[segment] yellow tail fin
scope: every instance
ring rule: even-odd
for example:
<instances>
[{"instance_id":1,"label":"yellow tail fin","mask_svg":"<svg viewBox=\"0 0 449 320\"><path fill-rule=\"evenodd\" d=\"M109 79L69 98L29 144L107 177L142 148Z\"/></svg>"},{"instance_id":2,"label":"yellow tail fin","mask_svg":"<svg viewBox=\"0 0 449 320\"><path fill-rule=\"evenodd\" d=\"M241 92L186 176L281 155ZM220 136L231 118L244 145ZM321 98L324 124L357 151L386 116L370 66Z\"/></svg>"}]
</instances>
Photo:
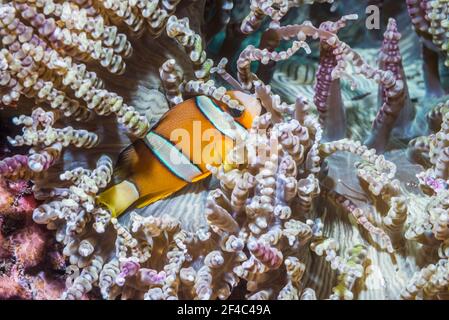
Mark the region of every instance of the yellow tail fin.
<instances>
[{"instance_id":1,"label":"yellow tail fin","mask_svg":"<svg viewBox=\"0 0 449 320\"><path fill-rule=\"evenodd\" d=\"M125 180L120 183L111 187L100 194L97 198L97 202L107 207L110 211L113 217L117 217L125 211L129 207L140 198L138 190L134 184L126 180Z\"/></svg>"}]
</instances>

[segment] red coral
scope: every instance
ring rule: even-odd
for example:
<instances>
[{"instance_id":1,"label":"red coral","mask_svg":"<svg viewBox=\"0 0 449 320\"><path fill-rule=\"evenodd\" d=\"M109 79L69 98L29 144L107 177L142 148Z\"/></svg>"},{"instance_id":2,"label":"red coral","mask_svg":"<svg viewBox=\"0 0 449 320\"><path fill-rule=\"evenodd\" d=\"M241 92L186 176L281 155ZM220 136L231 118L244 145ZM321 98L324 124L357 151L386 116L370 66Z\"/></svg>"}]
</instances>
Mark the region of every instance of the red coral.
<instances>
[{"instance_id":1,"label":"red coral","mask_svg":"<svg viewBox=\"0 0 449 320\"><path fill-rule=\"evenodd\" d=\"M51 269L52 270L64 270L66 263L65 259L61 252L56 250L51 251L47 253L47 257L48 265Z\"/></svg>"},{"instance_id":2,"label":"red coral","mask_svg":"<svg viewBox=\"0 0 449 320\"><path fill-rule=\"evenodd\" d=\"M3 213L9 210L13 202L14 198L12 194L7 190L6 184L1 178L0 180L0 213Z\"/></svg>"},{"instance_id":3,"label":"red coral","mask_svg":"<svg viewBox=\"0 0 449 320\"><path fill-rule=\"evenodd\" d=\"M49 231L32 221L32 212L38 205L31 192L30 183L26 181L9 181L0 178L0 267L0 299L58 299L64 290L65 284L64 278L58 273L65 268L65 261L59 249L54 243Z\"/></svg>"},{"instance_id":4,"label":"red coral","mask_svg":"<svg viewBox=\"0 0 449 320\"><path fill-rule=\"evenodd\" d=\"M24 180L12 181L5 180L0 177L0 214L7 215L21 215L31 213L36 208L37 204L35 199L32 195L30 183Z\"/></svg>"},{"instance_id":5,"label":"red coral","mask_svg":"<svg viewBox=\"0 0 449 320\"><path fill-rule=\"evenodd\" d=\"M59 299L63 292L65 288L65 282L61 279L52 279L45 274L46 273L40 272L37 276L33 278L31 285L33 289L33 299L40 300L55 300Z\"/></svg>"},{"instance_id":6,"label":"red coral","mask_svg":"<svg viewBox=\"0 0 449 320\"><path fill-rule=\"evenodd\" d=\"M41 227L35 224L32 224L15 233L12 237L12 241L14 249L14 254L17 261L19 263L26 269L32 267L34 267L41 263L45 257L45 252L46 242L47 238Z\"/></svg>"},{"instance_id":7,"label":"red coral","mask_svg":"<svg viewBox=\"0 0 449 320\"><path fill-rule=\"evenodd\" d=\"M9 275L0 276L0 299L30 299L31 295L30 291L23 285L24 281L21 278L19 274L20 272L16 265L11 271Z\"/></svg>"},{"instance_id":8,"label":"red coral","mask_svg":"<svg viewBox=\"0 0 449 320\"><path fill-rule=\"evenodd\" d=\"M1 232L0 233L0 260L8 257L11 256L8 239L3 236ZM2 227L2 220L0 216L0 231Z\"/></svg>"}]
</instances>

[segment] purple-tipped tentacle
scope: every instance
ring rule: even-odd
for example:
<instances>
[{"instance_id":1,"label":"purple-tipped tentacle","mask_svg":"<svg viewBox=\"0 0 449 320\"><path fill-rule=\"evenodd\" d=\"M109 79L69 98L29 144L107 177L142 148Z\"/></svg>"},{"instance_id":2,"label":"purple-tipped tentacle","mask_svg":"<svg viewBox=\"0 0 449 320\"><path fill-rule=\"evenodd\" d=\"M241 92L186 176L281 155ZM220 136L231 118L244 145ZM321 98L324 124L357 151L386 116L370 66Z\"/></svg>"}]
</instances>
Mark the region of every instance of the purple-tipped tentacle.
<instances>
[{"instance_id":1,"label":"purple-tipped tentacle","mask_svg":"<svg viewBox=\"0 0 449 320\"><path fill-rule=\"evenodd\" d=\"M397 127L396 132L403 136L408 134L407 130L411 125L414 115L413 106L410 101L405 76L402 65L402 59L398 44L401 36L397 29L397 25L395 19L390 19L387 29L384 35L384 40L380 55L380 69L389 72L389 75L394 79L392 87L386 87L383 83L380 87L380 100L381 106L373 123L372 131L365 143L371 148L375 148L378 153L384 152L394 127Z\"/></svg>"}]
</instances>

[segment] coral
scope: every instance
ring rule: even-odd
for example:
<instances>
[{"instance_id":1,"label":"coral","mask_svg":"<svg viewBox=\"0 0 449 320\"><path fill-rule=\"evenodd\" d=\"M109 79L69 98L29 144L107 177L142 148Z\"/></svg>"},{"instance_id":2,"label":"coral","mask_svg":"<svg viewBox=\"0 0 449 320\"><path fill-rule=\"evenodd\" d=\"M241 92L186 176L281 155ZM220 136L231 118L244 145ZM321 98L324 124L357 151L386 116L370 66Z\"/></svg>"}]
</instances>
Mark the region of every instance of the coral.
<instances>
[{"instance_id":1,"label":"coral","mask_svg":"<svg viewBox=\"0 0 449 320\"><path fill-rule=\"evenodd\" d=\"M14 255L18 263L25 268L33 267L41 263L44 256L45 247L46 243L46 239L42 230L36 225L32 225L31 227L25 228L19 232L14 235L11 240L12 244L14 247Z\"/></svg>"},{"instance_id":2,"label":"coral","mask_svg":"<svg viewBox=\"0 0 449 320\"><path fill-rule=\"evenodd\" d=\"M312 243L311 248L319 256L324 255L326 260L330 263L332 269L338 270L339 274L339 281L336 287L332 289L333 292L330 297L331 300L337 300L341 299L346 300L353 300L353 288L358 279L362 277L364 273L364 264L367 257L367 250L361 245L357 245L347 251L347 256L349 256L345 259L337 255L338 245L333 239L325 239Z\"/></svg>"},{"instance_id":3,"label":"coral","mask_svg":"<svg viewBox=\"0 0 449 320\"><path fill-rule=\"evenodd\" d=\"M448 66L447 51L447 26L446 19L448 7L446 1L434 0L430 1L418 0L406 0L408 11L415 30L422 40L422 48L424 59L424 63L423 70L425 74L426 89L429 96L435 96L440 97L444 95L444 90L442 86L439 70L439 60L438 53L443 52L445 56L445 66Z\"/></svg>"},{"instance_id":4,"label":"coral","mask_svg":"<svg viewBox=\"0 0 449 320\"><path fill-rule=\"evenodd\" d=\"M390 19L387 29L384 35L384 40L381 51L380 62L380 66L381 70L389 71L395 76L398 94L393 96L384 85L380 87L380 100L382 104L376 117L373 123L373 129L365 144L376 149L379 153L384 151L390 134L395 126L404 132L401 136L405 137L408 135L406 126L413 121L413 112L405 79L405 75L402 65L402 59L398 45L401 35L397 29L396 20Z\"/></svg>"},{"instance_id":5,"label":"coral","mask_svg":"<svg viewBox=\"0 0 449 320\"><path fill-rule=\"evenodd\" d=\"M327 116L333 117L344 110L343 102L340 93L340 79L332 79L332 73L337 65L337 61L334 52L334 48L324 41L320 41L320 61L316 76L316 80L314 102L320 115L320 124L324 124ZM355 17L347 16L334 23L330 22L326 22L321 25L320 29L326 30L336 34L338 30L346 26L346 22ZM335 129L335 133L328 133L333 141L345 135L345 116L340 114L340 119L334 123L340 122L341 129ZM335 113L327 114L329 106L334 110L337 109ZM324 126L330 131L331 126Z\"/></svg>"},{"instance_id":6,"label":"coral","mask_svg":"<svg viewBox=\"0 0 449 320\"><path fill-rule=\"evenodd\" d=\"M57 246L53 245L51 233L33 222L31 215L32 211L36 206L36 202L31 194L31 189L28 183L22 180L15 181L5 180L0 178L1 198L7 202L2 202L0 213L0 266L2 266L0 274L0 299L55 299L62 293L64 285L64 278L56 274L65 269L65 262L57 264L53 263L56 257L61 254Z\"/></svg>"},{"instance_id":7,"label":"coral","mask_svg":"<svg viewBox=\"0 0 449 320\"><path fill-rule=\"evenodd\" d=\"M182 91L180 87L183 79L183 74L181 69L176 65L176 61L174 59L170 59L165 62L160 69L160 74L161 80L164 86L164 91L165 89L167 99L171 105L175 105L180 103L183 101L181 91Z\"/></svg>"},{"instance_id":8,"label":"coral","mask_svg":"<svg viewBox=\"0 0 449 320\"><path fill-rule=\"evenodd\" d=\"M307 4L320 3L324 3L326 2L331 3L335 0L300 0L296 1L284 0L273 0L269 1L259 0L251 0L250 12L243 20L241 24L241 29L242 33L246 34L251 33L258 29L266 16L270 17L271 21L271 27L279 26L281 19L285 16L289 9L295 6Z\"/></svg>"},{"instance_id":9,"label":"coral","mask_svg":"<svg viewBox=\"0 0 449 320\"><path fill-rule=\"evenodd\" d=\"M183 47L184 47L188 55L194 66L195 72L195 77L198 79L203 79L208 77L211 68L213 64L212 60L207 58L206 52L204 51L201 36L190 29L188 18L178 19L173 15L168 19L167 26L167 34L170 38L174 38Z\"/></svg>"},{"instance_id":10,"label":"coral","mask_svg":"<svg viewBox=\"0 0 449 320\"><path fill-rule=\"evenodd\" d=\"M102 83L94 72L87 72L84 64L77 64L70 59L65 59L61 54L69 52L76 57L76 52L67 48L59 40L64 33L52 18L48 19L33 7L26 4L17 4L18 11L13 4L3 4L0 13L2 39L3 45L10 50L4 53L8 62L7 69L10 73L19 72L13 75L21 89L19 93L41 99L48 96L53 108L57 108L71 102L66 100L65 95L58 90L53 90L56 83L65 87L69 87L75 91L75 96L82 99L88 109L92 109L100 115L116 113L120 122L124 124L133 134L140 136L145 133L148 127L144 117L138 115L134 108L123 103L123 98L102 88ZM103 55L105 60L103 64L110 67L115 72L117 68L123 68L112 55ZM18 19L18 12L32 25L28 26ZM89 47L89 43L77 45L76 41L73 47L78 48L85 46ZM50 46L41 37L50 40ZM68 42L71 40L70 34L66 37ZM69 107L71 111L80 107ZM17 69L22 65L24 69Z\"/></svg>"}]
</instances>

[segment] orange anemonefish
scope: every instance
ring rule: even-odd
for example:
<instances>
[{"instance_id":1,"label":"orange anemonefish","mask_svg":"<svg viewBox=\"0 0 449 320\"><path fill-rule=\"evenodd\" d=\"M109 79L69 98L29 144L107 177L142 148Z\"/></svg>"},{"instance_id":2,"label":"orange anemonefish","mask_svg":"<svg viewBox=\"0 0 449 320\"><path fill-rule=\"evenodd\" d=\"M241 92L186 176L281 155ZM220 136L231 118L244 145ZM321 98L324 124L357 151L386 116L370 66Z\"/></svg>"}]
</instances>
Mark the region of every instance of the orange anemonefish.
<instances>
[{"instance_id":1,"label":"orange anemonefish","mask_svg":"<svg viewBox=\"0 0 449 320\"><path fill-rule=\"evenodd\" d=\"M238 91L231 91L226 93L244 106L244 111L237 114L224 104L205 96L198 96L183 102L170 109L143 139L138 140L120 153L114 172L114 184L97 196L97 202L107 207L111 212L113 217L117 217L131 206L142 207L169 196L189 184L205 178L211 174L206 168L206 164L219 165L233 145L235 132L226 113L231 115L234 121L235 127L239 133L244 135L251 126L254 118L261 113L261 106L256 98Z\"/></svg>"}]
</instances>

